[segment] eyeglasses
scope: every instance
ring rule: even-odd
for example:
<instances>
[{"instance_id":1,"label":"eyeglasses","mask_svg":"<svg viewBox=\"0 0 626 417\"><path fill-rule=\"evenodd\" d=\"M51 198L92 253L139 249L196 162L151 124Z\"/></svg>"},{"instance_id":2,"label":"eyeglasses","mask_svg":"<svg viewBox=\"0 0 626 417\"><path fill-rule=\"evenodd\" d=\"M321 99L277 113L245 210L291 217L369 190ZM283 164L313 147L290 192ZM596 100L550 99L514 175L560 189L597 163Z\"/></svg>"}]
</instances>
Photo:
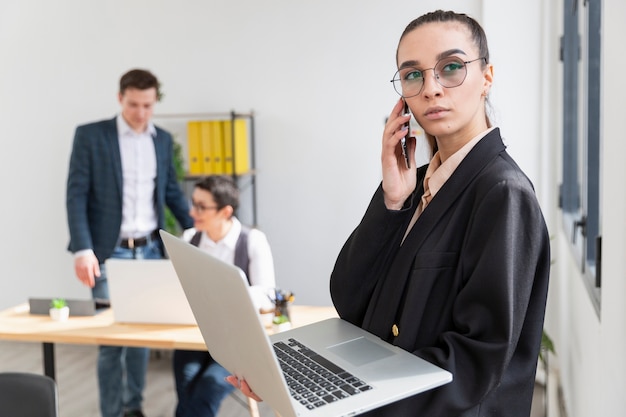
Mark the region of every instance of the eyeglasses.
<instances>
[{"instance_id":1,"label":"eyeglasses","mask_svg":"<svg viewBox=\"0 0 626 417\"><path fill-rule=\"evenodd\" d=\"M205 206L199 203L193 202L192 200L191 204L192 208L199 214L203 214L205 211L212 210L218 210L221 208L220 207L216 205L212 206Z\"/></svg>"},{"instance_id":2,"label":"eyeglasses","mask_svg":"<svg viewBox=\"0 0 626 417\"><path fill-rule=\"evenodd\" d=\"M465 61L455 56L443 58L436 63L435 67L421 70L413 67L402 68L398 70L391 81L397 93L406 98L416 96L420 94L424 85L425 72L429 70L433 70L435 80L442 86L446 88L451 88L459 86L464 82L467 74L467 70L466 65L476 61L483 60L487 64L487 59L483 57L468 61Z\"/></svg>"}]
</instances>

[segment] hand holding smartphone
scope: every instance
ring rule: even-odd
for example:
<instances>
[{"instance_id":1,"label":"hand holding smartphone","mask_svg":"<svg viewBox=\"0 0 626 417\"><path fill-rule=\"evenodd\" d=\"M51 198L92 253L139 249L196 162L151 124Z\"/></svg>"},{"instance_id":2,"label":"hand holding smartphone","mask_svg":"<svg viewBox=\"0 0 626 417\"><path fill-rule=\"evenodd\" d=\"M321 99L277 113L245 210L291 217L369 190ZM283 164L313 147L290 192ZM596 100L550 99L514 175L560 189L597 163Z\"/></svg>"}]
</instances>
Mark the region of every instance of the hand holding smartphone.
<instances>
[{"instance_id":1,"label":"hand holding smartphone","mask_svg":"<svg viewBox=\"0 0 626 417\"><path fill-rule=\"evenodd\" d=\"M410 163L409 156L407 148L407 141L409 140L410 136L410 124L408 120L404 125L407 129L406 136L401 139L401 143L402 153L405 160L407 170L408 169L410 169ZM408 105L405 100L404 103L404 113L405 115L409 113L409 109Z\"/></svg>"}]
</instances>

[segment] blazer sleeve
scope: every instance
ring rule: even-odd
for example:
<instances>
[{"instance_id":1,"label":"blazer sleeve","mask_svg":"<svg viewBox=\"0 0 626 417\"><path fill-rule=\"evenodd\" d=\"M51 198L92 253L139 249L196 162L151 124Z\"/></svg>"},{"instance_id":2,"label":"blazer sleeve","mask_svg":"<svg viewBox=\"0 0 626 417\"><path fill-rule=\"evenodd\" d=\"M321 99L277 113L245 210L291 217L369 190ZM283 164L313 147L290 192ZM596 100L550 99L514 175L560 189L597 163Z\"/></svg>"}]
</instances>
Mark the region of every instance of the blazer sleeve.
<instances>
[{"instance_id":1,"label":"blazer sleeve","mask_svg":"<svg viewBox=\"0 0 626 417\"><path fill-rule=\"evenodd\" d=\"M115 119L111 119L84 125L77 127L71 152L67 183L66 196L67 217L70 236L69 251L74 252L84 249L93 249L101 263L109 257L118 238L122 217L121 165Z\"/></svg>"},{"instance_id":2,"label":"blazer sleeve","mask_svg":"<svg viewBox=\"0 0 626 417\"><path fill-rule=\"evenodd\" d=\"M333 303L340 317L356 325L361 326L373 291L380 277L386 268L390 257L399 244L414 211L413 203L415 197L411 196L400 211L390 210L385 207L382 185L379 185L360 223L350 236L340 251L332 272L330 282L330 292Z\"/></svg>"},{"instance_id":3,"label":"blazer sleeve","mask_svg":"<svg viewBox=\"0 0 626 417\"><path fill-rule=\"evenodd\" d=\"M532 189L524 178L520 182L510 178L497 183L478 199L479 203L472 213L457 270L461 277L461 287L455 297L452 313L453 328L442 333L434 344L414 350L415 354L448 370L455 376L453 382L437 389L415 397L410 405L425 415L456 415L481 403L488 394L496 392L506 385L512 408L519 398L526 398L529 381L534 375L534 367L527 364L536 364L544 316L550 264L549 238L542 214ZM519 387L515 394L510 395L511 387Z\"/></svg>"},{"instance_id":4,"label":"blazer sleeve","mask_svg":"<svg viewBox=\"0 0 626 417\"><path fill-rule=\"evenodd\" d=\"M84 249L93 248L93 246L87 214L88 210L88 198L90 186L91 171L89 162L91 158L88 145L88 140L85 127L79 126L75 132L69 166L66 190L66 208L67 218L70 236L70 243L68 249L72 252Z\"/></svg>"}]
</instances>

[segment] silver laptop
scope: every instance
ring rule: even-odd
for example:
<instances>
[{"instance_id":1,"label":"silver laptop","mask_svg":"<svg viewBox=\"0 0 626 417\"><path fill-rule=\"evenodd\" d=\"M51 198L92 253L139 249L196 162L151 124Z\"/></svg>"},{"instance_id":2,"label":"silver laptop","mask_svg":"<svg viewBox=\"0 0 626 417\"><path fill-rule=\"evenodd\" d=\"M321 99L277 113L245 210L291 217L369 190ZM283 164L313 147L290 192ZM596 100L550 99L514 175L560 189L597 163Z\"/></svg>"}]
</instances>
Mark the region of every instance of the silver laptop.
<instances>
[{"instance_id":1,"label":"silver laptop","mask_svg":"<svg viewBox=\"0 0 626 417\"><path fill-rule=\"evenodd\" d=\"M108 308L109 304L108 300L98 299L65 299L66 303L70 310L70 316L92 316ZM48 315L53 298L35 298L31 297L29 300L29 309L30 314L44 315Z\"/></svg>"},{"instance_id":2,"label":"silver laptop","mask_svg":"<svg viewBox=\"0 0 626 417\"><path fill-rule=\"evenodd\" d=\"M452 381L452 374L380 339L373 335L339 318L325 320L268 336L250 297L246 278L241 270L214 257L165 231L160 231L166 248L195 316L207 347L213 357L232 374L247 381L254 392L283 417L305 416L334 417L355 415L439 386ZM308 386L318 382L322 387L313 387L313 393L306 391ZM296 363L304 356L304 366Z\"/></svg>"},{"instance_id":3,"label":"silver laptop","mask_svg":"<svg viewBox=\"0 0 626 417\"><path fill-rule=\"evenodd\" d=\"M115 322L150 324L185 324L192 325L196 324L193 314L175 271L169 259L138 260L113 259L109 258L105 263L111 306Z\"/></svg>"}]
</instances>

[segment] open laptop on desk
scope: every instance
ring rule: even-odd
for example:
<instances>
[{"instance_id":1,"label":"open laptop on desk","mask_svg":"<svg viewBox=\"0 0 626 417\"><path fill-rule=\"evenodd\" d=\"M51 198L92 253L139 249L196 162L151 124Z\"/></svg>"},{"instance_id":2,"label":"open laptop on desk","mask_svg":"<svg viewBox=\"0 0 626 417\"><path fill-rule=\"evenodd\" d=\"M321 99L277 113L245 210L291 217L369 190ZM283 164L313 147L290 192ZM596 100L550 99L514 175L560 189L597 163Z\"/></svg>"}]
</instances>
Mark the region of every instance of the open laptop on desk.
<instances>
[{"instance_id":1,"label":"open laptop on desk","mask_svg":"<svg viewBox=\"0 0 626 417\"><path fill-rule=\"evenodd\" d=\"M69 307L71 316L92 316L108 308L109 306L109 301L100 299L65 299L68 307ZM30 314L48 315L53 298L29 298L29 310Z\"/></svg>"},{"instance_id":2,"label":"open laptop on desk","mask_svg":"<svg viewBox=\"0 0 626 417\"><path fill-rule=\"evenodd\" d=\"M115 322L128 323L157 324L175 324L192 325L196 324L194 317L172 264L169 259L141 260L136 259L132 260L109 258L105 263L111 305Z\"/></svg>"},{"instance_id":3,"label":"open laptop on desk","mask_svg":"<svg viewBox=\"0 0 626 417\"><path fill-rule=\"evenodd\" d=\"M283 417L307 416L326 417L352 416L436 387L452 381L450 373L375 336L339 318L331 319L268 336L252 301L245 276L241 270L214 257L165 231L160 231L164 243L197 321L207 347L213 357L232 374L247 381L251 389ZM314 382L322 386L310 394L304 390ZM304 356L304 365L295 363Z\"/></svg>"}]
</instances>

